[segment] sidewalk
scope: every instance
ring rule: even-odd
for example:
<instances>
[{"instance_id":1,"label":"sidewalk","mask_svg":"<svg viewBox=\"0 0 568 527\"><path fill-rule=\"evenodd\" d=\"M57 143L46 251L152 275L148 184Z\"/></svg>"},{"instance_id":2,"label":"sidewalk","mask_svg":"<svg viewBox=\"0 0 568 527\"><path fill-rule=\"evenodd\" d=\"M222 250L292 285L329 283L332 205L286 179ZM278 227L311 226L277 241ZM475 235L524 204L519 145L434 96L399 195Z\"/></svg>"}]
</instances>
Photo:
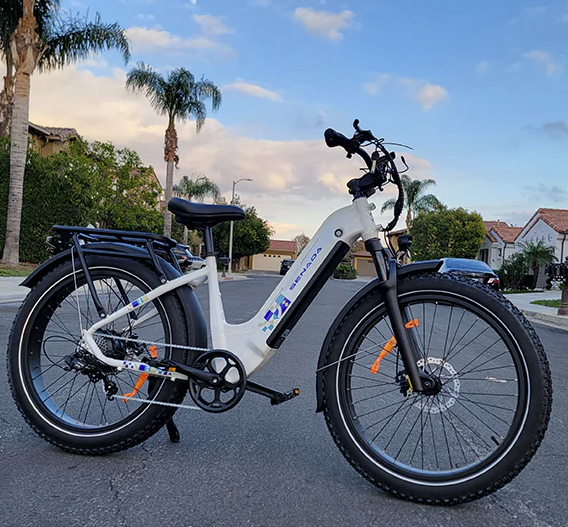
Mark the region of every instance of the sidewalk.
<instances>
[{"instance_id":1,"label":"sidewalk","mask_svg":"<svg viewBox=\"0 0 568 527\"><path fill-rule=\"evenodd\" d=\"M6 303L19 302L23 300L29 291L29 288L21 287L18 285L25 280L25 277L0 277L0 304Z\"/></svg>"},{"instance_id":2,"label":"sidewalk","mask_svg":"<svg viewBox=\"0 0 568 527\"><path fill-rule=\"evenodd\" d=\"M550 291L530 293L523 293L504 295L509 300L530 320L539 322L562 329L568 330L568 316L559 316L557 313L558 309L539 305L531 304L532 301L539 300L550 300L559 299L561 295L561 290Z\"/></svg>"}]
</instances>

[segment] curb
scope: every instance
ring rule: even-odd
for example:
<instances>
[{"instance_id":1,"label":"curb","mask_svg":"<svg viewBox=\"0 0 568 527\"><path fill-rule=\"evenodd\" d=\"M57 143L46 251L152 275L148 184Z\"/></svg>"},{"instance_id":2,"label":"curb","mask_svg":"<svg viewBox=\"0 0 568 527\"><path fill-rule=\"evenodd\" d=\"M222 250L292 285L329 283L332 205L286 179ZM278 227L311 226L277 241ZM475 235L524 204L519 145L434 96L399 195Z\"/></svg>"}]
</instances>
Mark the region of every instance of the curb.
<instances>
[{"instance_id":1,"label":"curb","mask_svg":"<svg viewBox=\"0 0 568 527\"><path fill-rule=\"evenodd\" d=\"M525 316L533 321L539 322L549 326L551 326L561 330L568 331L568 317L563 317L558 315L546 314L524 309L519 309Z\"/></svg>"}]
</instances>

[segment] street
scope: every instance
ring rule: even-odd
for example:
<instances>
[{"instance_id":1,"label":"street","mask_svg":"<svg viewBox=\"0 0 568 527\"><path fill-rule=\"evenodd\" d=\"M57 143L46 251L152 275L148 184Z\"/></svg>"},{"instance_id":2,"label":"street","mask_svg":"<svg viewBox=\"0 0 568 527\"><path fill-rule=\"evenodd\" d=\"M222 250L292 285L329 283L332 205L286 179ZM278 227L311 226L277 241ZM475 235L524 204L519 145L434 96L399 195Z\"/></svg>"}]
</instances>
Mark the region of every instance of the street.
<instances>
[{"instance_id":1,"label":"street","mask_svg":"<svg viewBox=\"0 0 568 527\"><path fill-rule=\"evenodd\" d=\"M105 457L86 457L65 453L38 437L22 419L9 392L5 371L6 344L18 303L0 305L0 399L0 524L12 526L124 525L205 526L228 525L282 526L299 525L386 525L452 526L564 525L568 514L567 473L568 398L562 389L568 377L567 332L535 324L551 363L555 391L552 415L547 434L535 458L515 480L496 494L468 504L449 508L418 505L393 498L364 480L344 459L330 437L322 415L315 413L315 371L319 352L326 333L339 310L364 283L333 280L328 283L268 365L252 379L279 390L301 389L300 397L273 408L265 398L248 392L238 406L229 412L217 415L191 410L178 410L175 420L183 437L180 444L170 444L165 428L141 446ZM281 277L264 274L245 280L221 284L228 322L244 322L257 311ZM207 317L206 287L197 290Z\"/></svg>"}]
</instances>

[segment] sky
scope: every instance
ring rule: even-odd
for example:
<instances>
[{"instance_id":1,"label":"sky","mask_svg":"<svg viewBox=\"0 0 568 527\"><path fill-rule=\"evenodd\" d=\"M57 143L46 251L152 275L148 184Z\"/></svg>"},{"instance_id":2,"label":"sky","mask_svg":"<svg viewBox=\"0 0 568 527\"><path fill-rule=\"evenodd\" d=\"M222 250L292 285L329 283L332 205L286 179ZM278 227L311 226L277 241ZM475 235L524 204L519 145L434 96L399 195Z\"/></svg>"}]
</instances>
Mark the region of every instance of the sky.
<instances>
[{"instance_id":1,"label":"sky","mask_svg":"<svg viewBox=\"0 0 568 527\"><path fill-rule=\"evenodd\" d=\"M152 110L146 98L125 91L125 74L141 60L164 74L181 66L218 84L224 97L219 111L211 114L198 136L193 122L178 125L180 167L174 178L203 174L216 182L229 202L233 180L253 178L237 185L237 195L274 226L274 238L289 239L302 232L311 237L330 212L351 202L344 183L360 174L361 161L346 159L343 150L326 148L322 133L329 127L351 136L354 117L379 137L413 146L405 155L412 178L433 178L437 185L431 189L446 205L478 211L486 221L499 219L521 227L539 207L568 208L568 2L555 3L515 0L465 2L452 0L360 0L356 1L290 0L62 0L63 9L93 18L98 11L106 22L118 21L126 29L132 45L132 61L126 66L116 52L107 52L61 71L33 76L30 120L40 125L74 127L88 140L113 141L117 146L134 148L164 182L163 141L166 121ZM386 225L391 216L378 214L382 201L394 195L394 187L372 197L377 206L376 221Z\"/></svg>"}]
</instances>

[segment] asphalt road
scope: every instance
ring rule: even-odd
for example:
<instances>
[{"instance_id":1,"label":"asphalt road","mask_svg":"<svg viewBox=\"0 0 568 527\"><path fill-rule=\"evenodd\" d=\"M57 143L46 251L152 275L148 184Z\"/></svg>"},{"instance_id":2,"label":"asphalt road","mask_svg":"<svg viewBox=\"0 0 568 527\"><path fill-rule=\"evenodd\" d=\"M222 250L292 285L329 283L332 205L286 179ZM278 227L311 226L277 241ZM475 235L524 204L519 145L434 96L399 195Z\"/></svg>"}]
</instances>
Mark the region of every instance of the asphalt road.
<instances>
[{"instance_id":1,"label":"asphalt road","mask_svg":"<svg viewBox=\"0 0 568 527\"><path fill-rule=\"evenodd\" d=\"M568 514L567 440L568 399L563 387L568 377L567 333L544 326L536 326L550 359L555 390L552 417L547 436L534 460L511 484L495 494L472 503L451 508L422 506L398 500L376 489L351 468L334 445L321 415L315 413L315 370L319 351L327 329L344 302L364 284L330 281L271 362L254 379L277 389L301 388L302 396L275 408L265 398L249 393L236 408L220 416L182 409L175 415L183 442L170 444L165 428L141 446L107 457L87 457L67 454L37 437L19 415L8 389L5 372L0 373L0 524L9 526L126 525L240 526L339 525L497 526L518 525L554 526L565 525ZM221 284L229 321L242 322L254 314L277 283L278 276L261 276L245 281ZM0 366L5 369L5 345L17 304L0 305ZM205 289L199 295L206 311Z\"/></svg>"}]
</instances>

